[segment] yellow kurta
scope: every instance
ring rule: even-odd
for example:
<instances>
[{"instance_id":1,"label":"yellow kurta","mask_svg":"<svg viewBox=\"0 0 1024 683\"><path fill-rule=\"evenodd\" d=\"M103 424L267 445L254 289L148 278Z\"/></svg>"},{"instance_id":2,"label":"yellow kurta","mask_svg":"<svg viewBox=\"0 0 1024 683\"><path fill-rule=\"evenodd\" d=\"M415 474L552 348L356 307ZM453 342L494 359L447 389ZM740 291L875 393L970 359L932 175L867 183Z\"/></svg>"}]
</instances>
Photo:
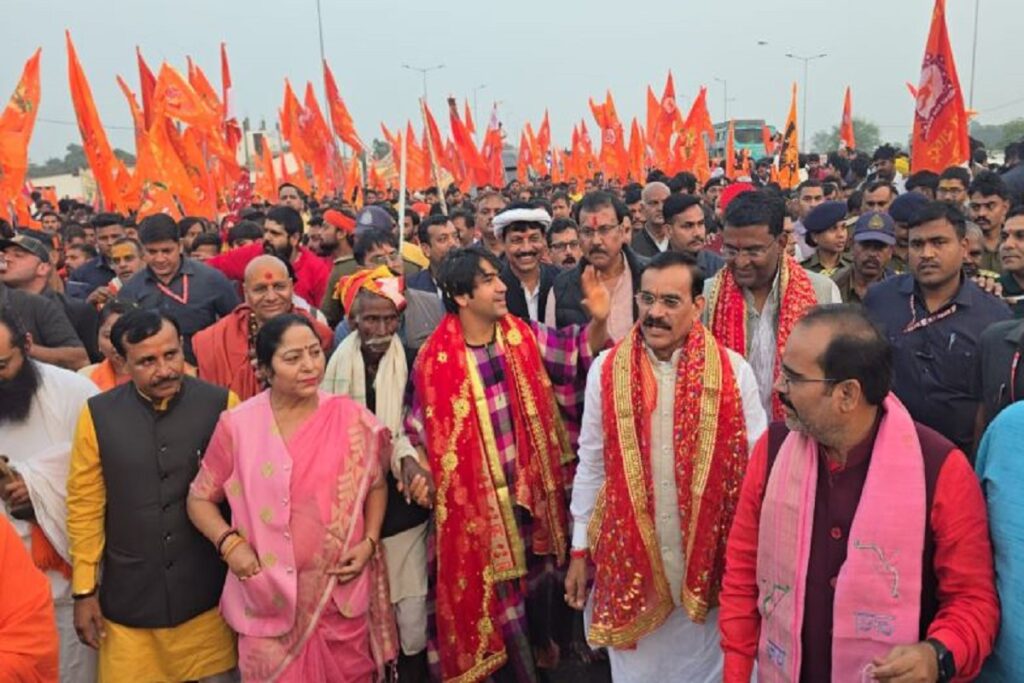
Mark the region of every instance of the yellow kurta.
<instances>
[{"instance_id":1,"label":"yellow kurta","mask_svg":"<svg viewBox=\"0 0 1024 683\"><path fill-rule=\"evenodd\" d=\"M105 635L99 650L99 681L106 682L130 680L160 682L196 680L233 669L237 663L235 636L220 616L218 608L213 608L178 626L152 629L128 627L105 620ZM104 520L106 505L106 493L96 433L90 409L87 404L83 409L75 432L67 486L68 532L73 571L72 590L75 595L89 593L96 587L99 567L105 544ZM229 392L226 408L230 409L239 403L237 396Z\"/></svg>"}]
</instances>

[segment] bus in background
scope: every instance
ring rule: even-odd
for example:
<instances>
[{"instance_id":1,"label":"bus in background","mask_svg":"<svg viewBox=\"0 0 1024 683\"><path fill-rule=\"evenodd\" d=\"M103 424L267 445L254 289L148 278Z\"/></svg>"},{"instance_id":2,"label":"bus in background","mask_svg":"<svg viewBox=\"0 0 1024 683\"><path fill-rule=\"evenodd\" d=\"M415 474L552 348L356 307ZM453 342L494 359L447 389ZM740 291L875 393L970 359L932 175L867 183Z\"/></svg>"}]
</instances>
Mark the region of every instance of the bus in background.
<instances>
[{"instance_id":1,"label":"bus in background","mask_svg":"<svg viewBox=\"0 0 1024 683\"><path fill-rule=\"evenodd\" d=\"M735 152L739 155L744 149L748 150L751 159L756 160L767 156L763 140L763 129L766 121L762 119L733 119ZM725 157L729 121L714 123L715 138L712 142L709 152L713 157ZM772 126L768 126L770 134L774 136L777 130Z\"/></svg>"}]
</instances>

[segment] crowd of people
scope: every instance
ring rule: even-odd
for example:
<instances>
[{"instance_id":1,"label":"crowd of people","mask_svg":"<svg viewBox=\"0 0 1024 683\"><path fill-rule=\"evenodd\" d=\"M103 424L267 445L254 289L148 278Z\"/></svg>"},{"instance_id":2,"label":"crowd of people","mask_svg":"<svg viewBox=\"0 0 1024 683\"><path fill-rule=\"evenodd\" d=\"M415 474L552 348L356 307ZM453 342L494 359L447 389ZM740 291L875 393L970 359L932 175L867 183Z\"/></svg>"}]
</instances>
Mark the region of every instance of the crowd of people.
<instances>
[{"instance_id":1,"label":"crowd of people","mask_svg":"<svg viewBox=\"0 0 1024 683\"><path fill-rule=\"evenodd\" d=\"M68 199L35 203L34 225L0 229L0 679L34 681L480 681L559 681L572 663L590 680L679 681L889 681L1015 680L1024 669L1024 512L1020 500L1024 328L1024 145L1010 145L1005 169L984 164L910 173L904 153L886 144L869 155L853 152L802 158L801 184L786 192L772 181L770 163L755 163L750 178L650 172L642 184L601 177L553 185L548 177L465 193L453 186L400 195L363 189L360 206L337 195L307 196L291 183L227 217L124 216Z\"/></svg>"}]
</instances>

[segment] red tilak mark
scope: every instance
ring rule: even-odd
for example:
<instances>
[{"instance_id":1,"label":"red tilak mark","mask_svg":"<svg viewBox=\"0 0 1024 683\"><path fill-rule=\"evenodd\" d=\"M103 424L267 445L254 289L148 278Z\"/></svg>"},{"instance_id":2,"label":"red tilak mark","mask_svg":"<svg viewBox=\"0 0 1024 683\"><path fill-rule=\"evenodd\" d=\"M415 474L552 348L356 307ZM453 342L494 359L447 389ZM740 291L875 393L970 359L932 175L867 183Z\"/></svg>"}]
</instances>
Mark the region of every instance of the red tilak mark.
<instances>
[{"instance_id":1,"label":"red tilak mark","mask_svg":"<svg viewBox=\"0 0 1024 683\"><path fill-rule=\"evenodd\" d=\"M596 229L598 225L598 217L595 215L591 215L589 218L589 227L594 228Z\"/></svg>"},{"instance_id":2,"label":"red tilak mark","mask_svg":"<svg viewBox=\"0 0 1024 683\"><path fill-rule=\"evenodd\" d=\"M263 278L268 281L273 279L273 275L274 274L269 271L265 271Z\"/></svg>"}]
</instances>

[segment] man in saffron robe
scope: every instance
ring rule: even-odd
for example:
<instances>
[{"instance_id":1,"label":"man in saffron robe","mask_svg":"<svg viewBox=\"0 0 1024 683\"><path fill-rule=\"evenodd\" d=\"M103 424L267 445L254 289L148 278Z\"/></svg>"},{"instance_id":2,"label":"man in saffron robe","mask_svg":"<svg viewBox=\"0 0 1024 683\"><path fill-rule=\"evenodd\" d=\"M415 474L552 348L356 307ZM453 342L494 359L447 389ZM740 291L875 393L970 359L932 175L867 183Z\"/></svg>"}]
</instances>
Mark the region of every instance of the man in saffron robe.
<instances>
[{"instance_id":1,"label":"man in saffron robe","mask_svg":"<svg viewBox=\"0 0 1024 683\"><path fill-rule=\"evenodd\" d=\"M51 614L55 613L60 642L60 672L62 680L89 683L96 680L96 658L93 652L79 642L74 629L67 528L66 487L72 441L79 414L88 399L98 391L88 379L57 366L38 362L30 357L32 339L11 309L0 309L0 420L0 455L9 456L13 477L6 478L0 473L0 517L7 517L37 566L47 577L51 595ZM11 579L0 570L0 586L10 586ZM4 676L0 665L0 680L27 680Z\"/></svg>"},{"instance_id":2,"label":"man in saffron robe","mask_svg":"<svg viewBox=\"0 0 1024 683\"><path fill-rule=\"evenodd\" d=\"M27 551L22 547L17 533L6 519L0 517L0 576L4 577L0 585L0 680L30 683L47 683L58 680L58 640L55 626L53 602L50 596L50 584L46 577L33 563Z\"/></svg>"},{"instance_id":3,"label":"man in saffron robe","mask_svg":"<svg viewBox=\"0 0 1024 683\"><path fill-rule=\"evenodd\" d=\"M266 321L277 315L292 312L310 319L321 341L326 356L332 348L332 331L306 311L293 305L293 283L284 262L275 256L265 254L256 257L246 266L243 288L245 301L226 316L194 335L193 346L200 377L206 381L230 389L243 401L262 391L262 387L254 365L254 341L259 330Z\"/></svg>"},{"instance_id":4,"label":"man in saffron robe","mask_svg":"<svg viewBox=\"0 0 1024 683\"><path fill-rule=\"evenodd\" d=\"M817 304L840 303L841 296L834 282L828 277L807 271L785 252L787 237L784 232L785 208L782 200L764 191L748 190L735 197L728 203L724 216L722 256L726 258L726 266L712 279L705 281L704 292L707 303L702 314L704 323L718 341L745 357L755 373L763 407L772 419L782 419L782 406L772 394L772 386L778 373L781 356L794 325L807 309Z\"/></svg>"},{"instance_id":5,"label":"man in saffron robe","mask_svg":"<svg viewBox=\"0 0 1024 683\"><path fill-rule=\"evenodd\" d=\"M593 645L608 646L613 678L617 683L670 680L685 673L685 680L695 683L721 681L722 657L717 641L717 598L724 566L725 544L750 448L767 426L752 369L740 355L724 347L698 322L703 304L703 274L691 254L665 251L654 258L643 272L637 298L641 320L624 340L597 358L589 373L571 511L574 519L572 559L566 582L566 601L578 610L585 607L588 553L597 567L590 607L589 639Z\"/></svg>"},{"instance_id":6,"label":"man in saffron robe","mask_svg":"<svg viewBox=\"0 0 1024 683\"><path fill-rule=\"evenodd\" d=\"M816 306L797 324L786 348L776 389L785 408L786 424L773 423L753 450L728 540L726 570L722 585L720 624L726 683L747 683L756 660L760 682L934 681L973 681L991 650L1000 621L984 498L965 455L939 433L917 422L890 389L893 365L891 345L856 305Z\"/></svg>"},{"instance_id":7,"label":"man in saffron robe","mask_svg":"<svg viewBox=\"0 0 1024 683\"><path fill-rule=\"evenodd\" d=\"M428 659L443 680L482 681L489 677L518 682L539 680L538 668L549 669L557 664L557 654L549 631L550 579L565 557L567 525L563 466L572 456L559 407L578 415L584 376L594 353L606 345L609 296L590 267L580 281L592 322L584 329L574 326L557 331L536 323L526 323L508 313L499 259L477 247L450 252L441 270L441 283L447 315L419 352L413 371L413 394L405 428L412 444L420 449L436 486L436 566L432 567L430 589L436 605L428 643ZM420 475L402 483L418 501L431 485Z\"/></svg>"}]
</instances>

